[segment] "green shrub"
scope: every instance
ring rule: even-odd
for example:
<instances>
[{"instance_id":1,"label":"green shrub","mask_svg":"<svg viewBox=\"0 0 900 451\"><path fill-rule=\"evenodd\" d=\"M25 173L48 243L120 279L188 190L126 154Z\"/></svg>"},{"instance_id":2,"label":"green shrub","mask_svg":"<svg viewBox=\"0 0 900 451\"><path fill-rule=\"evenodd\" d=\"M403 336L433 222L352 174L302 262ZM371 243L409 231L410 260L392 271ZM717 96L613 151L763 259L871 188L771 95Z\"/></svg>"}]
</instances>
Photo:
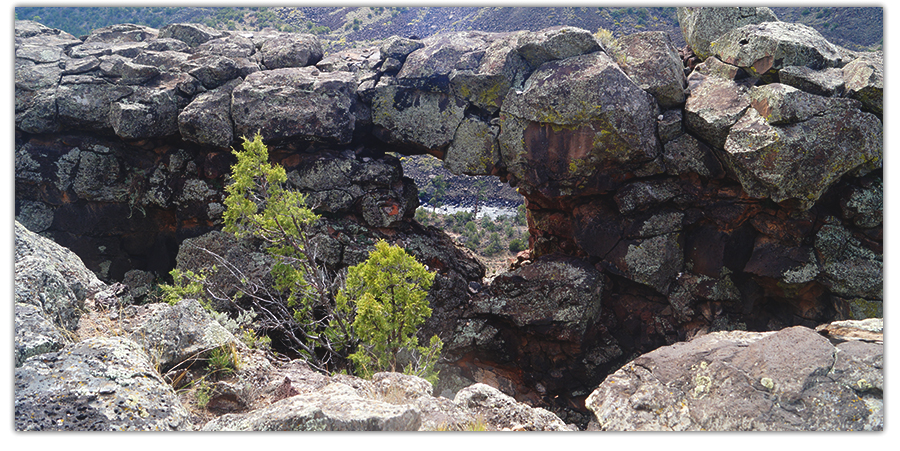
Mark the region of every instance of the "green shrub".
<instances>
[{"instance_id":1,"label":"green shrub","mask_svg":"<svg viewBox=\"0 0 900 451\"><path fill-rule=\"evenodd\" d=\"M207 358L207 371L215 377L223 377L233 374L237 369L237 363L236 352L232 345L220 347L211 350Z\"/></svg>"},{"instance_id":2,"label":"green shrub","mask_svg":"<svg viewBox=\"0 0 900 451\"><path fill-rule=\"evenodd\" d=\"M517 238L510 241L508 247L511 252L516 253L520 252L526 249L526 245L522 239Z\"/></svg>"},{"instance_id":3,"label":"green shrub","mask_svg":"<svg viewBox=\"0 0 900 451\"><path fill-rule=\"evenodd\" d=\"M306 205L304 194L284 188L287 178L284 168L268 163L268 150L259 134L252 141L245 138L242 151L234 151L238 162L232 167L231 184L226 187L224 230L238 237L255 237L266 243L268 253L275 261L271 273L275 283L275 293L269 292L271 297L257 295L248 296L256 311L265 314L265 322L282 333L289 342L314 367L323 369L343 359L347 350L355 344L356 339L348 332L349 327L343 314L334 310L334 297L340 278L319 265L307 250L311 248L307 232L319 218ZM274 298L277 293L286 293L286 299Z\"/></svg>"},{"instance_id":4,"label":"green shrub","mask_svg":"<svg viewBox=\"0 0 900 451\"><path fill-rule=\"evenodd\" d=\"M184 299L197 299L204 306L208 305L204 298L204 284L206 280L206 275L203 271L199 274L189 270L182 271L174 268L170 273L173 279L173 285L164 284L158 285L163 294L162 299L170 305L174 305ZM214 272L216 267L213 267Z\"/></svg>"},{"instance_id":5,"label":"green shrub","mask_svg":"<svg viewBox=\"0 0 900 451\"><path fill-rule=\"evenodd\" d=\"M351 326L361 342L357 351L349 356L356 366L357 373L365 377L379 371L402 371L436 382L433 366L439 356L443 343L435 335L427 346L419 346L416 335L419 328L432 314L426 298L435 276L399 246L391 246L381 239L365 262L349 268L345 288L340 291L336 298L338 309L356 315Z\"/></svg>"},{"instance_id":6,"label":"green shrub","mask_svg":"<svg viewBox=\"0 0 900 451\"><path fill-rule=\"evenodd\" d=\"M243 151L234 151L238 161L232 168L232 182L226 189L225 231L233 233L238 237L253 237L263 240L275 262L271 271L275 284L273 292L257 283L254 291L242 289L267 326L279 331L285 340L315 368L327 371L338 370L350 361L360 375L366 376L378 371L403 369L406 373L436 379L433 368L443 344L435 335L427 346L419 346L415 336L419 327L431 314L426 297L435 276L401 248L379 241L367 261L348 269L346 279L317 263L307 233L319 218L305 205L305 195L285 188L286 176L284 168L268 163L268 151L258 134L252 141L245 139ZM277 293L286 293L286 299L278 298Z\"/></svg>"}]
</instances>

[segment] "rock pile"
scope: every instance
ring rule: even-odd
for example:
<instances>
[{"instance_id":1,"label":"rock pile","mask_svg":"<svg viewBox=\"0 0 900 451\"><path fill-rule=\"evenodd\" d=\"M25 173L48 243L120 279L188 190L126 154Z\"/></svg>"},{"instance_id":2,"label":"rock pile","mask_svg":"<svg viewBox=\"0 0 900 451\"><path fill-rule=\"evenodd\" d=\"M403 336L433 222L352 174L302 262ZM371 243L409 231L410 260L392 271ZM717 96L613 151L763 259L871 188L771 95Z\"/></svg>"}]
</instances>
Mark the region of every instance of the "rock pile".
<instances>
[{"instance_id":1,"label":"rock pile","mask_svg":"<svg viewBox=\"0 0 900 451\"><path fill-rule=\"evenodd\" d=\"M90 289L64 303L55 298L56 285L34 283L25 277L16 281L17 293L31 287L34 298L16 297L15 429L19 430L109 431L114 430L164 431L305 430L377 430L394 431L482 429L489 430L574 430L548 411L519 403L495 388L478 383L463 390L453 399L432 396L432 385L421 378L395 373L376 373L370 381L346 375L328 376L315 372L300 360L279 362L245 346L191 298L173 305L155 304L121 307L116 313L96 307L95 302L110 288L91 275ZM68 287L80 283L79 276L90 273L72 253L16 224L17 263L42 258L47 269L57 272ZM229 378L211 379L212 387L201 395L197 386L212 377L204 365L212 352L225 349L235 358L235 374ZM87 333L86 315L104 318L110 328L76 342L72 330ZM187 409L197 404L190 396L206 396L205 411L218 413L210 420ZM80 323L80 327L62 327L67 322ZM181 381L194 381L194 385L186 385Z\"/></svg>"},{"instance_id":2,"label":"rock pile","mask_svg":"<svg viewBox=\"0 0 900 451\"><path fill-rule=\"evenodd\" d=\"M325 218L319 235L323 261L337 268L361 261L374 239L385 238L402 245L440 274L430 297L435 314L427 328L445 338L451 383L440 389L453 393L475 381L493 381L518 398L553 407L568 423L586 423L584 402L603 377L637 355L709 332L739 329L762 331L882 316L883 56L880 52L852 52L831 44L807 26L779 22L767 8L678 8L682 30L691 51L677 51L664 33L640 33L602 42L587 30L561 26L537 32L444 34L418 40L394 37L377 46L324 55L315 36L274 32L223 32L188 23L160 29L123 24L98 30L83 40L29 21L16 22L16 199L18 220L75 251L104 280L120 280L129 268L162 273L175 266L180 244L220 227L222 189L232 160L228 150L243 135L261 132L275 161L287 167L293 186L310 194L311 203ZM457 173L495 176L517 187L527 203L531 241L527 263L483 288L484 267L456 249L441 231L423 229L411 219L418 204L414 182L402 176L398 160L384 152L434 155Z\"/></svg>"}]
</instances>

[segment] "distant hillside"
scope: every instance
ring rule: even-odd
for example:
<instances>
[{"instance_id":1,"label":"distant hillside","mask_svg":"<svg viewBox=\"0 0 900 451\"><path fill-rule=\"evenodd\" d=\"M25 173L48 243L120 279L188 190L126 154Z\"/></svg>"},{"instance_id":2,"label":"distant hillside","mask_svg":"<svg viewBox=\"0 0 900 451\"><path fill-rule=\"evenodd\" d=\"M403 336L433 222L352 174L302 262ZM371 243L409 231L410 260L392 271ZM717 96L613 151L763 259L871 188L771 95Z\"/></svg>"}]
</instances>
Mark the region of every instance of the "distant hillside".
<instances>
[{"instance_id":1,"label":"distant hillside","mask_svg":"<svg viewBox=\"0 0 900 451\"><path fill-rule=\"evenodd\" d=\"M668 31L677 47L684 45L674 8L670 7L436 7L19 7L15 9L16 18L35 20L51 27L61 29L78 36L86 35L93 29L120 23L135 23L160 28L171 23L185 22L202 23L215 28L237 30L260 30L264 28L319 34L325 39L327 48L333 50L383 39L392 35L423 38L439 32L474 30L497 32L523 30L538 30L552 26L569 25L593 31L604 27L617 37L648 30ZM832 42L853 49L881 48L883 36L883 8L778 7L773 9L781 20L807 24L817 29Z\"/></svg>"},{"instance_id":2,"label":"distant hillside","mask_svg":"<svg viewBox=\"0 0 900 451\"><path fill-rule=\"evenodd\" d=\"M831 42L854 50L873 49L881 49L883 44L884 24L883 8L870 7L866 8L790 7L771 8L782 21L789 22L803 23L816 29L827 39Z\"/></svg>"}]
</instances>

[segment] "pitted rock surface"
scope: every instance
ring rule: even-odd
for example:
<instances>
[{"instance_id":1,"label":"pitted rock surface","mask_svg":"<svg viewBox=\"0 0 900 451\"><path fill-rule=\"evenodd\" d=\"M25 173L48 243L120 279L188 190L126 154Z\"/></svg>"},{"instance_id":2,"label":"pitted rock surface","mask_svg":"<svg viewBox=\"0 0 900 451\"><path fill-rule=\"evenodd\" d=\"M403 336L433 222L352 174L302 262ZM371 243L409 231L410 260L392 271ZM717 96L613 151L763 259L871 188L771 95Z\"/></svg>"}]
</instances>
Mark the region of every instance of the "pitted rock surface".
<instances>
[{"instance_id":1,"label":"pitted rock surface","mask_svg":"<svg viewBox=\"0 0 900 451\"><path fill-rule=\"evenodd\" d=\"M852 340L835 346L811 329L798 326L775 332L754 333L739 331L714 333L645 354L608 377L588 399L587 404L601 430L706 430L710 431L879 430L883 428L882 372L883 344Z\"/></svg>"},{"instance_id":2,"label":"pitted rock surface","mask_svg":"<svg viewBox=\"0 0 900 451\"><path fill-rule=\"evenodd\" d=\"M602 46L590 31L565 27L509 33L465 32L413 39L399 37L330 55L319 55L316 37L272 31L235 33L178 23L158 30L130 25L97 30L84 41L29 21L16 21L15 98L16 217L72 250L103 280L120 280L131 268L165 275L175 264L182 242L222 228L223 189L241 139L261 131L274 162L283 165L323 219L316 233L322 260L335 269L364 260L372 239L387 237L408 247L440 274L429 297L435 313L426 328L447 340L457 330L472 338L445 356L465 375L495 381L517 397L571 413L601 378L633 356L708 332L744 328L759 331L879 315L883 310L883 99L883 54L843 50L797 25L781 23L768 8L678 8L682 31L695 56L679 68L666 41L654 33L621 37L615 48ZM558 254L597 271L601 313L583 334L577 320L569 331L520 324L488 309L478 310L469 286L490 288L482 265L456 248L444 232L421 227L412 219L420 201L414 183L403 175L393 154L433 154L458 174L489 174L518 188L526 203L530 238L527 263ZM568 377L529 376L515 370L521 355L528 355L533 368L550 368L556 355L567 355L575 384L566 388ZM502 277L509 292L529 284ZM575 341L550 344L559 334ZM527 343L514 337L539 334Z\"/></svg>"}]
</instances>

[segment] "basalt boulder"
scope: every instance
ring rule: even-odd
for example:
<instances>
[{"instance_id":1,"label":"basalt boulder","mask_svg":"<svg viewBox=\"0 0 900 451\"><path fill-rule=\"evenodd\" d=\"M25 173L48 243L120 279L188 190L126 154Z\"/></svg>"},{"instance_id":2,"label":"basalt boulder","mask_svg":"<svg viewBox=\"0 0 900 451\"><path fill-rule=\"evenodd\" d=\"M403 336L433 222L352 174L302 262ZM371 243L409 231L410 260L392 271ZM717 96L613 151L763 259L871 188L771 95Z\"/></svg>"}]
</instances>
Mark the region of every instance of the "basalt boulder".
<instances>
[{"instance_id":1,"label":"basalt boulder","mask_svg":"<svg viewBox=\"0 0 900 451\"><path fill-rule=\"evenodd\" d=\"M839 67L846 63L840 50L830 43L813 28L800 24L780 22L765 22L745 26L732 30L716 39L711 45L718 59L741 68L758 77L772 76L783 67L792 66L803 66L815 69L823 69L829 67Z\"/></svg>"},{"instance_id":2,"label":"basalt boulder","mask_svg":"<svg viewBox=\"0 0 900 451\"><path fill-rule=\"evenodd\" d=\"M322 44L315 35L287 33L268 40L261 47L259 51L261 61L267 69L272 70L281 68L310 66L316 64L323 56Z\"/></svg>"},{"instance_id":3,"label":"basalt boulder","mask_svg":"<svg viewBox=\"0 0 900 451\"><path fill-rule=\"evenodd\" d=\"M777 202L790 200L799 203L801 209L807 209L835 182L843 175L852 172L863 175L882 166L882 124L875 116L861 111L858 104L852 101L818 97L780 84L772 84L750 90L751 105L730 130L725 145L725 160L741 182L746 192L752 196L769 198Z\"/></svg>"},{"instance_id":4,"label":"basalt boulder","mask_svg":"<svg viewBox=\"0 0 900 451\"><path fill-rule=\"evenodd\" d=\"M321 141L337 144L348 144L352 138L356 120L353 109L356 103L356 83L354 77L346 72L334 72L324 73L313 67L285 67L287 68L256 72L247 76L241 84L234 88L232 95L231 113L237 136L252 136L259 132L265 140L298 139L312 141Z\"/></svg>"},{"instance_id":5,"label":"basalt boulder","mask_svg":"<svg viewBox=\"0 0 900 451\"><path fill-rule=\"evenodd\" d=\"M25 361L15 372L15 430L106 431L123 430L146 431L165 431L186 430L189 426L189 413L178 400L172 387L164 381L143 349L133 341L120 337L101 337L87 340L70 345L57 352L40 355Z\"/></svg>"},{"instance_id":6,"label":"basalt boulder","mask_svg":"<svg viewBox=\"0 0 900 451\"><path fill-rule=\"evenodd\" d=\"M661 32L642 32L622 37L615 41L617 62L625 73L640 87L653 95L661 107L665 109L678 107L684 103L686 97L685 93L686 81L682 62L668 34Z\"/></svg>"},{"instance_id":7,"label":"basalt boulder","mask_svg":"<svg viewBox=\"0 0 900 451\"><path fill-rule=\"evenodd\" d=\"M715 53L716 47L711 44L721 36L736 28L746 25L778 21L777 17L771 9L762 7L720 7L716 8L692 7L678 7L677 11L679 23L686 42L697 56L704 60Z\"/></svg>"},{"instance_id":8,"label":"basalt boulder","mask_svg":"<svg viewBox=\"0 0 900 451\"><path fill-rule=\"evenodd\" d=\"M510 175L528 191L540 191L547 197L611 189L646 164L659 157L660 146L655 131L656 103L651 96L634 84L612 59L603 52L594 53L546 63L529 77L522 91L511 91L504 102L500 118L500 143L502 160ZM611 171L613 165L624 169Z\"/></svg>"},{"instance_id":9,"label":"basalt boulder","mask_svg":"<svg viewBox=\"0 0 900 451\"><path fill-rule=\"evenodd\" d=\"M15 303L29 304L37 307L63 329L72 330L76 328L81 308L86 298L103 288L104 284L91 272L87 269L76 254L52 241L26 229L17 222L15 226Z\"/></svg>"},{"instance_id":10,"label":"basalt boulder","mask_svg":"<svg viewBox=\"0 0 900 451\"><path fill-rule=\"evenodd\" d=\"M843 75L845 82L846 96L861 101L865 110L879 115L883 114L883 91L884 87L883 62L883 54L879 52L865 54L847 64L843 69Z\"/></svg>"},{"instance_id":11,"label":"basalt boulder","mask_svg":"<svg viewBox=\"0 0 900 451\"><path fill-rule=\"evenodd\" d=\"M595 415L599 430L709 430L717 431L883 430L882 370L883 343L867 341L849 341L835 345L811 329L798 326L774 332L757 333L740 331L711 333L687 342L665 347L641 356L608 377L587 400L587 406Z\"/></svg>"}]
</instances>

